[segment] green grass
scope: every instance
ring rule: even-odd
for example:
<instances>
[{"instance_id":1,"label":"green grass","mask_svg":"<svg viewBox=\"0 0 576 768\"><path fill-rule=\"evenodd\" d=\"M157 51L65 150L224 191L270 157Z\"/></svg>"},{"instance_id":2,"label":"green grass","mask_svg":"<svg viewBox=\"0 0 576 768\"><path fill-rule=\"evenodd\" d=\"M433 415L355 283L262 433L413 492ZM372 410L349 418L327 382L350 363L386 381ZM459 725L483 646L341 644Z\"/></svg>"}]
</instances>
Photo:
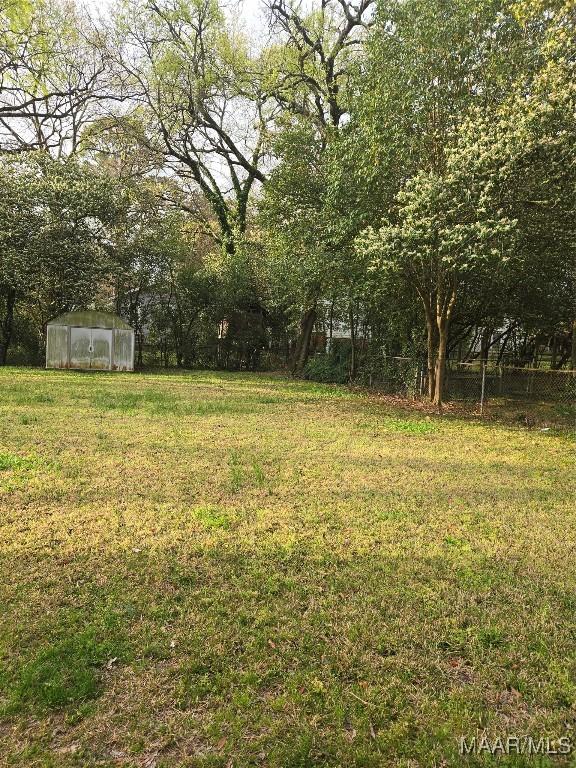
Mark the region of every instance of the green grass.
<instances>
[{"instance_id":1,"label":"green grass","mask_svg":"<svg viewBox=\"0 0 576 768\"><path fill-rule=\"evenodd\" d=\"M28 704L41 711L49 710L69 705L76 705L98 696L100 679L99 669L113 658L117 660L118 656L111 656L108 643L99 640L100 635L106 637L106 631L92 629L76 632L41 649L30 661L23 665L10 690L11 696L5 709L6 713L21 711Z\"/></svg>"},{"instance_id":2,"label":"green grass","mask_svg":"<svg viewBox=\"0 0 576 768\"><path fill-rule=\"evenodd\" d=\"M510 424L450 414L442 418L405 409L343 388L248 374L91 374L0 368L0 765L34 768L150 768L403 768L574 765L566 759L459 756L459 738L482 733L555 738L576 731L576 592L573 448L569 434L556 426L545 433L516 419Z\"/></svg>"},{"instance_id":3,"label":"green grass","mask_svg":"<svg viewBox=\"0 0 576 768\"><path fill-rule=\"evenodd\" d=\"M5 452L0 453L0 471L26 469L34 466L34 460L28 457L24 457Z\"/></svg>"}]
</instances>

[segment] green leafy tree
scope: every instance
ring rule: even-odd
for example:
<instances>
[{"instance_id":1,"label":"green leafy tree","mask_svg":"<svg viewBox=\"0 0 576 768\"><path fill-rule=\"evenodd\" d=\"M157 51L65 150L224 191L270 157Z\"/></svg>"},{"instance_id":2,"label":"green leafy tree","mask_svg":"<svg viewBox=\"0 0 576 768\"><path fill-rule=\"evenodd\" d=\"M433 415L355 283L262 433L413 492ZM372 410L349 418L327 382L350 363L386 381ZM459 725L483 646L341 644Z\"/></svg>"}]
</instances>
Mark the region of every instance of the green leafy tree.
<instances>
[{"instance_id":1,"label":"green leafy tree","mask_svg":"<svg viewBox=\"0 0 576 768\"><path fill-rule=\"evenodd\" d=\"M439 408L442 404L444 375L450 323L459 293L468 283L487 278L507 259L508 238L517 223L496 212L491 216L490 184L482 181L472 186L467 166L458 168L460 157L455 153L447 161L447 171L441 176L432 172L422 172L409 181L398 196L397 222L383 226L378 232L368 231L359 241L359 249L374 255L372 269L383 273L398 273L415 290L422 303L426 320L430 394Z\"/></svg>"},{"instance_id":2,"label":"green leafy tree","mask_svg":"<svg viewBox=\"0 0 576 768\"><path fill-rule=\"evenodd\" d=\"M373 0L364 0L360 4L330 1L305 8L299 4L275 0L268 4L272 29L286 38L283 44L270 46L263 54L268 75L266 82L282 111L277 121L278 135L272 149L279 161L266 185L263 206L263 222L269 234L267 239L271 271L280 289L277 295L284 310L297 327L291 366L294 373L301 373L308 357L312 332L319 313L319 302L334 299L335 285L339 294L346 294L350 307L354 302L351 287L355 282L352 267L351 224L343 193L348 183L339 155L341 143L340 136L348 117L351 76L360 59L366 32L372 21ZM347 269L341 270L342 262L347 262Z\"/></svg>"},{"instance_id":3,"label":"green leafy tree","mask_svg":"<svg viewBox=\"0 0 576 768\"><path fill-rule=\"evenodd\" d=\"M539 287L530 271L545 264L547 272L563 273L551 251L543 261L541 246L550 236L541 217L556 217L566 265L566 237L571 237L562 196L570 188L569 160L562 127L570 112L550 105L555 91L549 79L539 86L552 45L565 28L568 17L539 10L523 18L516 8L493 2L470 3L465 0L436 3L414 0L382 7L378 34L371 43L369 67L358 102L356 146L366 143L365 174L374 178L385 226L359 240L361 252L378 252L382 279L393 272L402 275L408 290L416 292L425 311L428 343L429 394L440 407L447 345L452 317L474 291L486 298L498 294L502 319L511 311L511 285ZM557 93L568 98L568 81L563 77ZM541 195L546 185L555 195Z\"/></svg>"},{"instance_id":4,"label":"green leafy tree","mask_svg":"<svg viewBox=\"0 0 576 768\"><path fill-rule=\"evenodd\" d=\"M0 201L0 292L3 314L0 362L5 363L13 332L14 311L18 303L25 303L41 338L47 320L63 311L83 307L97 298L102 282L111 271L110 228L125 203L115 181L99 176L92 170L73 161L59 162L40 152L20 157L3 158L0 168L4 193Z\"/></svg>"}]
</instances>

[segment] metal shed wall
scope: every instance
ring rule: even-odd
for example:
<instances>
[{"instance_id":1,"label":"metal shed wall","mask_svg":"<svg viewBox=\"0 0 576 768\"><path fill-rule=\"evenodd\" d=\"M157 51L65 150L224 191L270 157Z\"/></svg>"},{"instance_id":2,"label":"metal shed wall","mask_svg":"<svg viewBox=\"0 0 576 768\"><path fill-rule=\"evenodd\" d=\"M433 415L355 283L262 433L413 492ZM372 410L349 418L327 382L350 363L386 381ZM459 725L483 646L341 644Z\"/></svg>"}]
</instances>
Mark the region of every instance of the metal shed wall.
<instances>
[{"instance_id":1,"label":"metal shed wall","mask_svg":"<svg viewBox=\"0 0 576 768\"><path fill-rule=\"evenodd\" d=\"M113 334L113 352L114 370L127 371L132 371L134 367L134 333L132 330L114 329Z\"/></svg>"},{"instance_id":2,"label":"metal shed wall","mask_svg":"<svg viewBox=\"0 0 576 768\"><path fill-rule=\"evenodd\" d=\"M68 367L68 360L69 356L68 345L69 330L67 326L52 325L47 327L46 356L46 368L64 368Z\"/></svg>"}]
</instances>

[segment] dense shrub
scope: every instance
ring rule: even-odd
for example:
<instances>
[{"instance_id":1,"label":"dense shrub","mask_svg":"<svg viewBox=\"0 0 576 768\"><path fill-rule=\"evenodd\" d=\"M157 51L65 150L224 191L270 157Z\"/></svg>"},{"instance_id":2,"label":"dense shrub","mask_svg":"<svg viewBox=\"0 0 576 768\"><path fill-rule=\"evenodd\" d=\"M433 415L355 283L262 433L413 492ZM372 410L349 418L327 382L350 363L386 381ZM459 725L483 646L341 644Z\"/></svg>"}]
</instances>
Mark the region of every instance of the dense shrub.
<instances>
[{"instance_id":1,"label":"dense shrub","mask_svg":"<svg viewBox=\"0 0 576 768\"><path fill-rule=\"evenodd\" d=\"M346 383L349 379L349 366L347 362L339 356L328 354L319 354L309 359L304 370L304 378L309 380L330 383Z\"/></svg>"}]
</instances>

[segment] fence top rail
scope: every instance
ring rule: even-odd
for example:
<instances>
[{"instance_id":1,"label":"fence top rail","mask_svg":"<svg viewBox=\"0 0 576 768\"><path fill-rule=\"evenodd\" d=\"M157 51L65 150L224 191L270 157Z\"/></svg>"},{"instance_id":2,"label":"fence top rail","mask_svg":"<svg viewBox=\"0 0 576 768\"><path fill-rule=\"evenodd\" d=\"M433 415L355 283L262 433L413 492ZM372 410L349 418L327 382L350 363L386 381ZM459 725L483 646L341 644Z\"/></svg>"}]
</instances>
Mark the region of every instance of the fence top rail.
<instances>
[{"instance_id":1,"label":"fence top rail","mask_svg":"<svg viewBox=\"0 0 576 768\"><path fill-rule=\"evenodd\" d=\"M518 367L510 366L501 366L505 370L520 371L540 373L555 375L563 375L572 374L576 373L576 369L555 369Z\"/></svg>"},{"instance_id":2,"label":"fence top rail","mask_svg":"<svg viewBox=\"0 0 576 768\"><path fill-rule=\"evenodd\" d=\"M522 373L531 373L557 375L572 375L576 374L576 369L553 369L526 367L497 365L490 365L490 362L486 366L487 373L492 372L504 371ZM466 363L462 362L458 363L449 360L449 364L458 367L475 367L479 374L482 370L482 366L474 363Z\"/></svg>"}]
</instances>

